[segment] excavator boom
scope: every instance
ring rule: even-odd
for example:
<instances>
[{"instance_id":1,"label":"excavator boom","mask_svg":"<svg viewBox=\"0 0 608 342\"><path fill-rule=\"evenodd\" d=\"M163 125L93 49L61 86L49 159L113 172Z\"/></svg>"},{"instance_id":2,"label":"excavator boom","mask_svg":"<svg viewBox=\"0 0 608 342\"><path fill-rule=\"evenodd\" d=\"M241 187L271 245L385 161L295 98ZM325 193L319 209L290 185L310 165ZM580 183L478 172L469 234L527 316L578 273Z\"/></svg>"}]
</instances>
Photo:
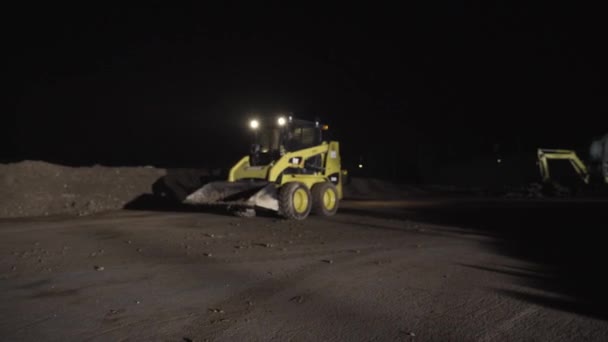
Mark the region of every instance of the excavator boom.
<instances>
[{"instance_id":1,"label":"excavator boom","mask_svg":"<svg viewBox=\"0 0 608 342\"><path fill-rule=\"evenodd\" d=\"M587 168L585 165L573 150L549 149L545 149L539 148L537 154L542 181L546 183L551 179L549 170L548 161L551 160L568 160L581 179L585 184L589 184L589 173Z\"/></svg>"}]
</instances>

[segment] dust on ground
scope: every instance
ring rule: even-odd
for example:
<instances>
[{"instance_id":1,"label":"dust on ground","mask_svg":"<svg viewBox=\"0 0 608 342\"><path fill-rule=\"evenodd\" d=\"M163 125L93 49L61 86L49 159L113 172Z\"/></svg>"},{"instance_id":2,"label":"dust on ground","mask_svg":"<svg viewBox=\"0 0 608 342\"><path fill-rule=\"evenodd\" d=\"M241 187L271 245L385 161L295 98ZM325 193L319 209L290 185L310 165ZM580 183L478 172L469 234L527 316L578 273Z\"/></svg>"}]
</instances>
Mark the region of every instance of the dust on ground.
<instances>
[{"instance_id":1,"label":"dust on ground","mask_svg":"<svg viewBox=\"0 0 608 342\"><path fill-rule=\"evenodd\" d=\"M76 190L80 177L91 177L76 193L109 196L107 187L125 174L116 202L108 201L103 212L79 216L68 210L56 215L0 219L0 341L102 341L113 340L156 341L306 341L315 340L338 341L497 341L528 340L551 341L608 341L607 281L602 272L606 255L602 236L608 213L606 200L560 200L432 196L417 187L403 186L398 191L385 181L357 181L347 192L354 200L343 201L338 215L328 218L313 216L302 222L285 221L269 214L247 219L191 208L187 210L113 210L144 191L171 192L200 183L198 173L174 172L168 179L164 171L142 167L129 171L93 167L88 170L65 170L55 178L51 177L61 167L30 164L30 183L23 185L14 179L3 180L14 189L38 185L48 193L63 194L63 184L53 184L57 179L68 180ZM32 203L31 212L36 214L36 204L54 202L42 197L17 197L16 203Z\"/></svg>"}]
</instances>

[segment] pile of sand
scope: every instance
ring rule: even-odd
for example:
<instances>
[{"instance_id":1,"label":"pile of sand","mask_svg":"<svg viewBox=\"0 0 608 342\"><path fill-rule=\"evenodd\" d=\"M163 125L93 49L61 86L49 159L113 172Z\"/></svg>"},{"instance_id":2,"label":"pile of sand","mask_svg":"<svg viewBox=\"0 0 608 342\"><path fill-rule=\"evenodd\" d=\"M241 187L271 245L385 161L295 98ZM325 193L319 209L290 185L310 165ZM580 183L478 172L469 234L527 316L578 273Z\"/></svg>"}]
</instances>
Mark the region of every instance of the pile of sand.
<instances>
[{"instance_id":1,"label":"pile of sand","mask_svg":"<svg viewBox=\"0 0 608 342\"><path fill-rule=\"evenodd\" d=\"M23 161L18 163L6 164L0 164L0 217L38 216L65 213L82 215L101 211L121 208L127 203L143 193L152 193L152 185L160 178L166 174L166 170L149 167L106 167L102 166L82 167L69 167L36 161Z\"/></svg>"}]
</instances>

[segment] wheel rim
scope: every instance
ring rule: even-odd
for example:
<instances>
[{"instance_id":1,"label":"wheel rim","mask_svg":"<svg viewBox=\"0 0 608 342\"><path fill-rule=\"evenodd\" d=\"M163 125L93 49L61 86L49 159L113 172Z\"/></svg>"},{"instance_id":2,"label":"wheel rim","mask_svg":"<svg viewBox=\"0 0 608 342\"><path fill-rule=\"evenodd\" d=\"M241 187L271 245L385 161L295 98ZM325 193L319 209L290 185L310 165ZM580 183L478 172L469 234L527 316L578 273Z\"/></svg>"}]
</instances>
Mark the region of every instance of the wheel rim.
<instances>
[{"instance_id":1,"label":"wheel rim","mask_svg":"<svg viewBox=\"0 0 608 342\"><path fill-rule=\"evenodd\" d=\"M305 190L303 189L297 189L294 194L293 201L294 208L297 213L305 213L308 207L309 198Z\"/></svg>"},{"instance_id":2,"label":"wheel rim","mask_svg":"<svg viewBox=\"0 0 608 342\"><path fill-rule=\"evenodd\" d=\"M336 204L336 194L330 189L328 189L324 192L323 197L323 203L324 207L328 210L333 210Z\"/></svg>"}]
</instances>

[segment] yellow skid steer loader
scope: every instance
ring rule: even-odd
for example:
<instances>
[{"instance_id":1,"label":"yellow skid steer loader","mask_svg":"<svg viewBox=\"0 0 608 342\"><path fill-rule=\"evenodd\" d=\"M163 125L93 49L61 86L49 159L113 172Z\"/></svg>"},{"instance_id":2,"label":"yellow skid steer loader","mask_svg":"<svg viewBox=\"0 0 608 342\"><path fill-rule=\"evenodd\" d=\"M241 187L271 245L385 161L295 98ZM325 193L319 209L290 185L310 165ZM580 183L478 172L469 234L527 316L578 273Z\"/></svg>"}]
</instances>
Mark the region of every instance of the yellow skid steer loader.
<instances>
[{"instance_id":1,"label":"yellow skid steer loader","mask_svg":"<svg viewBox=\"0 0 608 342\"><path fill-rule=\"evenodd\" d=\"M339 203L343 196L342 185L343 172L341 168L339 146L338 141L324 141L323 132L329 128L317 122L298 120L291 117L280 117L270 121L250 120L250 128L254 131L255 141L251 148L249 155L245 156L231 168L227 181L213 182L205 185L185 198L184 203L192 205L225 205L242 215L253 216L256 209L271 210L288 219L303 220L311 213L326 216L334 215L338 209Z\"/></svg>"}]
</instances>

